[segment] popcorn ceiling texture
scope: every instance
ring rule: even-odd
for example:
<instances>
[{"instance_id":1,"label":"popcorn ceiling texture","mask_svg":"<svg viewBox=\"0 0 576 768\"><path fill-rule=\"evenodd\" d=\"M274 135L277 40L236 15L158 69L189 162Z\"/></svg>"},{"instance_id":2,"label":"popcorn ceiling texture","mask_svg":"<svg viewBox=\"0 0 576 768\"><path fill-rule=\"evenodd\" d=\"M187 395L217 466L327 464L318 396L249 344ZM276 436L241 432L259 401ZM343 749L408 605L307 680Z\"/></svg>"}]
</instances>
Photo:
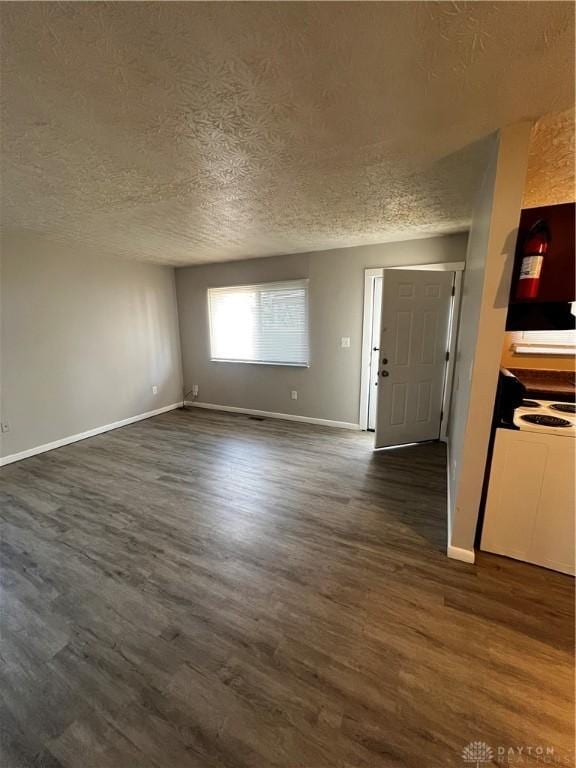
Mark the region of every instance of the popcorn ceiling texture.
<instances>
[{"instance_id":1,"label":"popcorn ceiling texture","mask_svg":"<svg viewBox=\"0 0 576 768\"><path fill-rule=\"evenodd\" d=\"M459 230L468 226L473 197L483 170L485 137L505 124L571 108L573 96L574 5L570 3L290 3L101 3L7 3L2 3L2 212L4 228L26 231L110 255L179 265L356 245ZM530 173L554 185L534 155ZM545 127L535 140L548 143Z\"/></svg>"},{"instance_id":2,"label":"popcorn ceiling texture","mask_svg":"<svg viewBox=\"0 0 576 768\"><path fill-rule=\"evenodd\" d=\"M575 178L575 110L568 110L558 114L545 115L534 127L531 138L527 178L523 206L529 208L576 201Z\"/></svg>"}]
</instances>

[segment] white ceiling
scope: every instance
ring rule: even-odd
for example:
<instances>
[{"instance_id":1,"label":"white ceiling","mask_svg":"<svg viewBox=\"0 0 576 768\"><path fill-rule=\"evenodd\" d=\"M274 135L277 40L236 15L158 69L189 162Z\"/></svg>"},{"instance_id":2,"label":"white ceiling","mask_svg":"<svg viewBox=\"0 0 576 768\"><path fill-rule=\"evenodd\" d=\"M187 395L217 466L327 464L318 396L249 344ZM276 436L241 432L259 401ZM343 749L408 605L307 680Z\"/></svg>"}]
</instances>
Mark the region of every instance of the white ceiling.
<instances>
[{"instance_id":1,"label":"white ceiling","mask_svg":"<svg viewBox=\"0 0 576 768\"><path fill-rule=\"evenodd\" d=\"M150 2L108 3L7 3L2 3L2 163L4 227L29 230L104 253L171 264L190 264L387 241L466 228L483 162L483 137L504 124L570 108L574 96L574 4L561 2L207 3Z\"/></svg>"}]
</instances>

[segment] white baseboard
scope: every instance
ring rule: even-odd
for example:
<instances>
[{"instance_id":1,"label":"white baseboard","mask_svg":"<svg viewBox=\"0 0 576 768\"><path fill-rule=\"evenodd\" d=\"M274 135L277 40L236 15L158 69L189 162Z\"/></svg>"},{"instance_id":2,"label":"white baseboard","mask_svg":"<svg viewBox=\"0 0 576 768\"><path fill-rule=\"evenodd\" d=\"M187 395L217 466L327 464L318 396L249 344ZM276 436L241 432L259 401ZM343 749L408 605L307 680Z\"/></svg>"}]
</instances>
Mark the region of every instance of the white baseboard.
<instances>
[{"instance_id":1,"label":"white baseboard","mask_svg":"<svg viewBox=\"0 0 576 768\"><path fill-rule=\"evenodd\" d=\"M183 403L179 402L170 405L105 425L80 433L70 436L23 451L0 458L0 467L9 464L34 456L38 454L59 448L69 444L89 438L160 414L182 407Z\"/></svg>"},{"instance_id":2,"label":"white baseboard","mask_svg":"<svg viewBox=\"0 0 576 768\"><path fill-rule=\"evenodd\" d=\"M309 417L298 415L273 412L229 406L193 401L185 401L184 405L189 406L220 411L253 415L268 418L293 421L309 423L329 427L357 430L361 429L360 424Z\"/></svg>"},{"instance_id":3,"label":"white baseboard","mask_svg":"<svg viewBox=\"0 0 576 768\"><path fill-rule=\"evenodd\" d=\"M475 563L475 551L472 549L465 549L453 546L449 544L447 548L447 554L449 558L469 563Z\"/></svg>"}]
</instances>

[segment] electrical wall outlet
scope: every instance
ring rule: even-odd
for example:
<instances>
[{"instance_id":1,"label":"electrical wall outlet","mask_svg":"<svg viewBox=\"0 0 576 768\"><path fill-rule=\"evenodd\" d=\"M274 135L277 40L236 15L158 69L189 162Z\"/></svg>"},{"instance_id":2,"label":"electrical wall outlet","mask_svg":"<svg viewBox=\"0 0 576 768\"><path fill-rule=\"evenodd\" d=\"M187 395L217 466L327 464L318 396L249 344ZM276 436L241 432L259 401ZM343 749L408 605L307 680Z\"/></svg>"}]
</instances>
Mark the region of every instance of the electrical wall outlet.
<instances>
[{"instance_id":1,"label":"electrical wall outlet","mask_svg":"<svg viewBox=\"0 0 576 768\"><path fill-rule=\"evenodd\" d=\"M344 348L350 348L350 337L341 337L341 347Z\"/></svg>"},{"instance_id":2,"label":"electrical wall outlet","mask_svg":"<svg viewBox=\"0 0 576 768\"><path fill-rule=\"evenodd\" d=\"M199 386L198 384L194 384L192 388L192 396L195 398L197 398L199 394Z\"/></svg>"},{"instance_id":3,"label":"electrical wall outlet","mask_svg":"<svg viewBox=\"0 0 576 768\"><path fill-rule=\"evenodd\" d=\"M8 433L10 430L10 426L8 422L2 422L0 425L0 431L3 433Z\"/></svg>"},{"instance_id":4,"label":"electrical wall outlet","mask_svg":"<svg viewBox=\"0 0 576 768\"><path fill-rule=\"evenodd\" d=\"M298 393L296 390L292 390L291 393L291 399L293 400L297 400L298 398Z\"/></svg>"},{"instance_id":5,"label":"electrical wall outlet","mask_svg":"<svg viewBox=\"0 0 576 768\"><path fill-rule=\"evenodd\" d=\"M152 385L152 393L153 395L157 395L158 393L158 389L157 385Z\"/></svg>"}]
</instances>

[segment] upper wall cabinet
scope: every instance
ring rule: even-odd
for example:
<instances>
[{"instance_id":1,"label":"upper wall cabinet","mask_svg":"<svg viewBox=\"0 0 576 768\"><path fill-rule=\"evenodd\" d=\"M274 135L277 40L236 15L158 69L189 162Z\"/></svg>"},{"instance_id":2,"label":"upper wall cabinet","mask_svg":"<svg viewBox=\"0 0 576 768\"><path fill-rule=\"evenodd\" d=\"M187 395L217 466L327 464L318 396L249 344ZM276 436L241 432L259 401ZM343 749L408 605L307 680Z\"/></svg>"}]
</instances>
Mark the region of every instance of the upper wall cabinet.
<instances>
[{"instance_id":1,"label":"upper wall cabinet","mask_svg":"<svg viewBox=\"0 0 576 768\"><path fill-rule=\"evenodd\" d=\"M523 300L523 302L570 302L576 300L575 243L575 203L525 209L521 213L512 284L511 304L518 303L516 293L523 254L523 247L530 229L540 220L545 222L550 233L550 243L543 261L537 298Z\"/></svg>"},{"instance_id":2,"label":"upper wall cabinet","mask_svg":"<svg viewBox=\"0 0 576 768\"><path fill-rule=\"evenodd\" d=\"M522 210L520 221L506 329L511 331L532 330L562 330L574 328L575 318L571 311L570 303L576 300L575 247L575 203ZM543 259L537 293L533 298L518 299L517 292L520 271L524 253L524 246L531 228L539 221L545 222L550 237L547 250Z\"/></svg>"}]
</instances>

